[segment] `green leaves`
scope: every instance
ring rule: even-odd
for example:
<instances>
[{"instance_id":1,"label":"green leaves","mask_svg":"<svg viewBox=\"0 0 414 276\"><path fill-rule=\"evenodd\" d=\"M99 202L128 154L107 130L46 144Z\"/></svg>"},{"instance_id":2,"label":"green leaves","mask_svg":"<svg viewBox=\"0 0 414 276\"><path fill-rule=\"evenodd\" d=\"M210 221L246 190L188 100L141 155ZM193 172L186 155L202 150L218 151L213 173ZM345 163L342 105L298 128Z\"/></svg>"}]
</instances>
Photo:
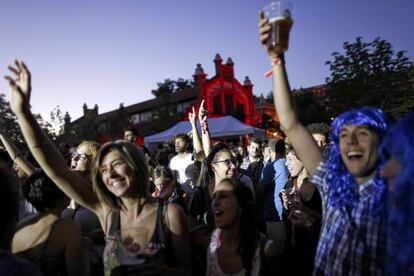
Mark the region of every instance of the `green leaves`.
<instances>
[{"instance_id":1,"label":"green leaves","mask_svg":"<svg viewBox=\"0 0 414 276\"><path fill-rule=\"evenodd\" d=\"M344 53L334 52L332 55L333 59L324 63L329 66L331 73L331 77L327 78L328 92L332 112L331 116L333 117L346 110L367 105L375 106L381 108L393 117L398 118L414 107L414 91L413 82L414 78L413 63L405 55L405 51L395 51L391 43L378 37L371 42L365 42L359 36L354 43L345 42L343 45Z\"/></svg>"}]
</instances>

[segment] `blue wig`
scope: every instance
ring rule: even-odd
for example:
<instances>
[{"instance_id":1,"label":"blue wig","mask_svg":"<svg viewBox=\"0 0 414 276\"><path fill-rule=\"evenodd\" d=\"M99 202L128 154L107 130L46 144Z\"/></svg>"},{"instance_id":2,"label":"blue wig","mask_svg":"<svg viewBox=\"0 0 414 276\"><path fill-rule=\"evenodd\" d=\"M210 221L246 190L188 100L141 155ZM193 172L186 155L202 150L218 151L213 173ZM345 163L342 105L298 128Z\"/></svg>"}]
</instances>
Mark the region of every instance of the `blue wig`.
<instances>
[{"instance_id":1,"label":"blue wig","mask_svg":"<svg viewBox=\"0 0 414 276\"><path fill-rule=\"evenodd\" d=\"M339 135L341 130L344 125L362 125L366 126L373 131L379 136L379 141L381 141L388 127L388 121L386 116L380 109L371 107L365 107L353 110L342 113L334 120L331 126L333 144L329 150L328 161L328 165L329 171L327 180L329 185L328 194L328 199L334 207L339 208L343 206L353 206L359 202L358 185L353 176L350 174L342 160L339 145ZM376 172L374 180L374 185L376 193L375 198L375 205L378 210L383 209L383 203L385 199L386 190L384 181L379 178L379 169L381 166L381 157L377 162Z\"/></svg>"},{"instance_id":2,"label":"blue wig","mask_svg":"<svg viewBox=\"0 0 414 276\"><path fill-rule=\"evenodd\" d=\"M393 187L389 192L388 235L388 256L387 271L389 275L414 275L414 218L413 214L414 206L414 168L413 164L414 156L414 112L411 113L393 126L384 138L381 148L382 156L386 159L393 157L402 165L401 170L394 180Z\"/></svg>"}]
</instances>

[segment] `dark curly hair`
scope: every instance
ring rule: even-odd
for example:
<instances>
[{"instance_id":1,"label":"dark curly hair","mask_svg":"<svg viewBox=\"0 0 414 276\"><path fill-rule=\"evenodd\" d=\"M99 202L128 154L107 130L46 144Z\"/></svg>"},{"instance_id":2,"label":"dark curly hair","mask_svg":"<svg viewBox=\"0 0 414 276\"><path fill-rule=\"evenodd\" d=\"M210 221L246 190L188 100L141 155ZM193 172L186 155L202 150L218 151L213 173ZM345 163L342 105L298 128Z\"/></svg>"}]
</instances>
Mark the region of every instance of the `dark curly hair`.
<instances>
[{"instance_id":1,"label":"dark curly hair","mask_svg":"<svg viewBox=\"0 0 414 276\"><path fill-rule=\"evenodd\" d=\"M55 207L57 203L67 198L66 196L53 182L45 173L43 170L38 170L28 177L28 179L22 184L22 192L28 202L32 204L38 212L48 211Z\"/></svg>"},{"instance_id":2,"label":"dark curly hair","mask_svg":"<svg viewBox=\"0 0 414 276\"><path fill-rule=\"evenodd\" d=\"M328 124L324 123L311 123L313 124L309 124L305 127L312 133L310 134L321 134L325 135L327 139L329 138L330 128L330 127Z\"/></svg>"}]
</instances>

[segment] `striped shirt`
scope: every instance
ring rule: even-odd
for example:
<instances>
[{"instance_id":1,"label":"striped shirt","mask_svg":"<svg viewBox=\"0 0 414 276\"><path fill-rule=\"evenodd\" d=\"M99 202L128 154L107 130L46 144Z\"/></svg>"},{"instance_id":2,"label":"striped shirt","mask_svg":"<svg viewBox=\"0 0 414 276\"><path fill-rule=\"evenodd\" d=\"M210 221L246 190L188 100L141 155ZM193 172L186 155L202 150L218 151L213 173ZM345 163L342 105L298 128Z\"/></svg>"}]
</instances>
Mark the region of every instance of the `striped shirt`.
<instances>
[{"instance_id":1,"label":"striped shirt","mask_svg":"<svg viewBox=\"0 0 414 276\"><path fill-rule=\"evenodd\" d=\"M320 192L323 203L323 215L321 233L316 255L315 259L313 275L384 275L384 270L386 247L386 217L375 213L374 202L375 189L373 183L373 179L359 186L359 203L353 208L348 207L334 208L328 198L328 186L327 179L328 165L323 160L319 165L316 173L311 179Z\"/></svg>"}]
</instances>

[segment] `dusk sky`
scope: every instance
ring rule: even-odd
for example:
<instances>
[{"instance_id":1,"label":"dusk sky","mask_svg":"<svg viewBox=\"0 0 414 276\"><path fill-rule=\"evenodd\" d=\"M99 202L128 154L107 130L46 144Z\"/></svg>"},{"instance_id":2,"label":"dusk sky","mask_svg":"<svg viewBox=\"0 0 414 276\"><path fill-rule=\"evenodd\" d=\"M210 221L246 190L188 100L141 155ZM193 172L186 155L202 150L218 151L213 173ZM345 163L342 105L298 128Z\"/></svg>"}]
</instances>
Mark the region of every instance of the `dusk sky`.
<instances>
[{"instance_id":1,"label":"dusk sky","mask_svg":"<svg viewBox=\"0 0 414 276\"><path fill-rule=\"evenodd\" d=\"M151 92L163 79L192 78L197 63L201 63L208 78L215 75L213 59L218 52L225 61L231 56L235 64L235 74L241 83L247 75L251 78L255 95L268 94L271 90L271 80L264 77L264 72L269 69L267 57L259 44L257 27L259 10L271 1L257 0L110 0L0 0L0 76L7 74L7 66L16 58L24 60L32 72L33 87L32 100L33 111L48 119L48 114L59 104L61 111L69 111L73 121L82 115L82 106L84 102L91 108L98 103L100 114L117 108L121 102L126 106L153 98ZM378 37L389 40L396 50L405 50L409 59L414 60L414 0L387 1L383 0L293 0L295 22L291 33L290 46L286 59L291 86L297 88L323 84L329 75L329 68L324 65L334 51L341 52L343 41L353 42L358 35L368 42ZM0 83L0 92L7 95L6 81L2 79Z\"/></svg>"}]
</instances>

